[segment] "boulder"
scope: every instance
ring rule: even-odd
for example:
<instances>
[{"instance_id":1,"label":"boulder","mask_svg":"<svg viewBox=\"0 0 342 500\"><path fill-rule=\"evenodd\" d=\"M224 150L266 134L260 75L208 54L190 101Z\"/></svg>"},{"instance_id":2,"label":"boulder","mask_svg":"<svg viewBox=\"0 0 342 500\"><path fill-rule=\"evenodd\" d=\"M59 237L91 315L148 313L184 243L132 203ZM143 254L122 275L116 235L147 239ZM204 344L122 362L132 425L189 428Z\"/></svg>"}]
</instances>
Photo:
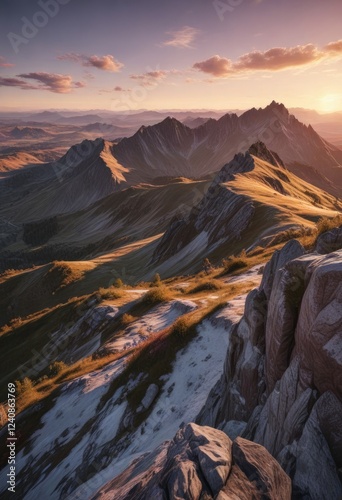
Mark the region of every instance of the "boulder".
<instances>
[{"instance_id":1,"label":"boulder","mask_svg":"<svg viewBox=\"0 0 342 500\"><path fill-rule=\"evenodd\" d=\"M154 451L137 459L121 474L105 485L93 498L107 500L114 498L118 500L161 500L167 498L174 500L200 500L204 499L237 500L255 498L268 498L272 500L291 500L291 480L263 447L238 437L233 443L223 432L209 427L203 427L190 423L179 430L173 440L165 443Z\"/></svg>"},{"instance_id":2,"label":"boulder","mask_svg":"<svg viewBox=\"0 0 342 500\"><path fill-rule=\"evenodd\" d=\"M233 460L235 465L239 467L241 471L245 474L249 481L255 485L262 498L267 498L277 500L291 499L291 482L289 478L279 465L275 462L264 448L256 444L239 437L233 442Z\"/></svg>"},{"instance_id":3,"label":"boulder","mask_svg":"<svg viewBox=\"0 0 342 500\"><path fill-rule=\"evenodd\" d=\"M142 410L145 410L149 409L156 397L159 391L159 387L155 384L151 384L148 388L146 392L144 397L141 402Z\"/></svg>"}]
</instances>

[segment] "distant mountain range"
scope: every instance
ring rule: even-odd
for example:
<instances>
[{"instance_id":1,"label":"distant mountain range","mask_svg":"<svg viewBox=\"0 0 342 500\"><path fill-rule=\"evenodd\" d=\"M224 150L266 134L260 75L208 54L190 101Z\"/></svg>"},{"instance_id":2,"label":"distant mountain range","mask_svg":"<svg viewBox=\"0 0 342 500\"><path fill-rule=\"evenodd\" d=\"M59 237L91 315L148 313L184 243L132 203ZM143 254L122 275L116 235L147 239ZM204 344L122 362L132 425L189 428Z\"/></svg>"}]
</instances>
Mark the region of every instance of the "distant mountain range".
<instances>
[{"instance_id":1,"label":"distant mountain range","mask_svg":"<svg viewBox=\"0 0 342 500\"><path fill-rule=\"evenodd\" d=\"M342 191L342 150L322 139L311 126L307 126L298 121L283 105L273 102L264 109L252 109L239 116L235 114L227 114L217 120L210 119L192 129L174 118L169 117L154 126L142 126L133 136L123 139L117 143L103 142L101 147L89 145L89 155L82 145L76 146L58 162L58 170L70 172L74 167L74 162L69 160L74 157L73 150L80 150L85 151L79 155L77 165L81 165L83 161L88 164L91 156L95 162L94 151L109 165L117 186L122 188L140 183L153 183L156 178L165 177L184 177L198 179L215 173L237 153L246 151L253 142L262 141L271 149L278 153L292 172L318 187L336 195Z\"/></svg>"}]
</instances>

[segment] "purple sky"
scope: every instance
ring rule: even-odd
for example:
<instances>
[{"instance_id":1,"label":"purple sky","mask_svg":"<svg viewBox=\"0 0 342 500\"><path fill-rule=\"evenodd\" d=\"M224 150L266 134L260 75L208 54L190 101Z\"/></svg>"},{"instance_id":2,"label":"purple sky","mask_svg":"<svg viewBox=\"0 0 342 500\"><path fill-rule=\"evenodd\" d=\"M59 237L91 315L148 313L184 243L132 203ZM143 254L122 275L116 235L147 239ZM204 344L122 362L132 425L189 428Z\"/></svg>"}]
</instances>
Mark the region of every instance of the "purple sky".
<instances>
[{"instance_id":1,"label":"purple sky","mask_svg":"<svg viewBox=\"0 0 342 500\"><path fill-rule=\"evenodd\" d=\"M175 0L168 2L157 0L2 0L0 4L0 79L1 109L16 107L20 109L64 108L95 109L193 109L197 108L218 109L246 108L268 104L273 98L290 107L304 107L326 112L342 109L342 0L193 0Z\"/></svg>"}]
</instances>

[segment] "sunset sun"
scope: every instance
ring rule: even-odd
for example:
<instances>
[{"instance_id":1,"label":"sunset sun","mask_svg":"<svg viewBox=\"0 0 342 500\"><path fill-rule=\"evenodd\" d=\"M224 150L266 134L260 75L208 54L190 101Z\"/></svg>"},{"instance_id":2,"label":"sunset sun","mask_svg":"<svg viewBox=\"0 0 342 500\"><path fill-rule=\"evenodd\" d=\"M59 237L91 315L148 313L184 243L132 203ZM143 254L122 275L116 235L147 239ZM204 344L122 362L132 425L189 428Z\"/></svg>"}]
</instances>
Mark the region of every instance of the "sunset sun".
<instances>
[{"instance_id":1,"label":"sunset sun","mask_svg":"<svg viewBox=\"0 0 342 500\"><path fill-rule=\"evenodd\" d=\"M331 113L339 111L342 111L342 94L328 94L326 95L320 99L319 106L319 111L325 113Z\"/></svg>"}]
</instances>

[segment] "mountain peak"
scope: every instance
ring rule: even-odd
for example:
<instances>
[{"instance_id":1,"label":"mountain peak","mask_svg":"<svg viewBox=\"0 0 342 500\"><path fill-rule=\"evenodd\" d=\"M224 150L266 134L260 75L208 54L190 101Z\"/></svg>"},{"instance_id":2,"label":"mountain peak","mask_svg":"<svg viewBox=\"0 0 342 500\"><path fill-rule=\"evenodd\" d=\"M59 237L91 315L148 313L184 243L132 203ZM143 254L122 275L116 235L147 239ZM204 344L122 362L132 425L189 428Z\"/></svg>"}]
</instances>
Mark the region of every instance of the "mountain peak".
<instances>
[{"instance_id":1,"label":"mountain peak","mask_svg":"<svg viewBox=\"0 0 342 500\"><path fill-rule=\"evenodd\" d=\"M290 114L288 110L283 103L279 103L274 100L264 109L266 109L274 111L276 110L282 112L282 113L286 112L286 114Z\"/></svg>"},{"instance_id":2,"label":"mountain peak","mask_svg":"<svg viewBox=\"0 0 342 500\"><path fill-rule=\"evenodd\" d=\"M186 125L185 125L181 122L175 118L171 116L167 116L163 121L158 124L161 125L166 125L179 126L186 127Z\"/></svg>"},{"instance_id":3,"label":"mountain peak","mask_svg":"<svg viewBox=\"0 0 342 500\"><path fill-rule=\"evenodd\" d=\"M276 152L270 151L264 143L260 141L257 142L253 144L252 144L248 150L249 154L257 157L275 166L279 166L283 167L285 166L283 162Z\"/></svg>"}]
</instances>

